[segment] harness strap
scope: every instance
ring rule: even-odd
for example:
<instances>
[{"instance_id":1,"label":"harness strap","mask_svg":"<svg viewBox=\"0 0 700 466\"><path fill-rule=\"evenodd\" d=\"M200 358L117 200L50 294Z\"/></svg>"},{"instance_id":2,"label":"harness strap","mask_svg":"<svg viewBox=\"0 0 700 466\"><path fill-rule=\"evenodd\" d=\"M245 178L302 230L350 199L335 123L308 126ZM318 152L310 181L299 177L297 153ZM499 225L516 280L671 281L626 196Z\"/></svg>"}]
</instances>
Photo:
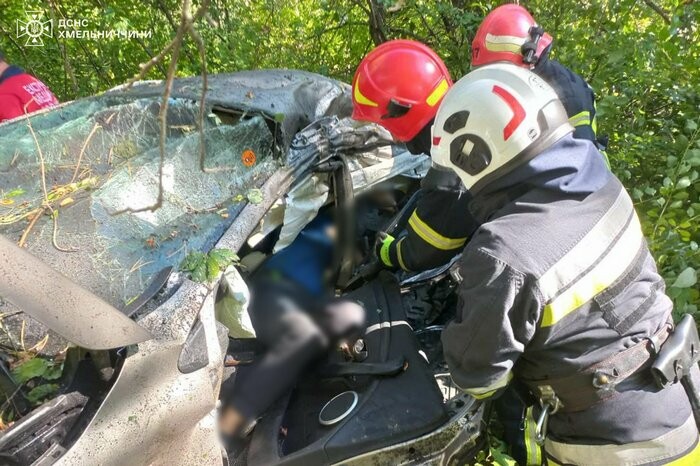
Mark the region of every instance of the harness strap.
<instances>
[{"instance_id":1,"label":"harness strap","mask_svg":"<svg viewBox=\"0 0 700 466\"><path fill-rule=\"evenodd\" d=\"M522 378L521 379L535 395L545 389L552 391L560 403L557 409L562 412L575 412L584 410L597 403L609 399L618 393L615 389L620 382L636 377L640 379L650 378L650 374L642 370L651 366L652 360L661 344L667 339L671 329L671 324L666 324L654 335L621 352L613 355L600 362L586 368L574 374L568 376L535 381Z\"/></svg>"}]
</instances>

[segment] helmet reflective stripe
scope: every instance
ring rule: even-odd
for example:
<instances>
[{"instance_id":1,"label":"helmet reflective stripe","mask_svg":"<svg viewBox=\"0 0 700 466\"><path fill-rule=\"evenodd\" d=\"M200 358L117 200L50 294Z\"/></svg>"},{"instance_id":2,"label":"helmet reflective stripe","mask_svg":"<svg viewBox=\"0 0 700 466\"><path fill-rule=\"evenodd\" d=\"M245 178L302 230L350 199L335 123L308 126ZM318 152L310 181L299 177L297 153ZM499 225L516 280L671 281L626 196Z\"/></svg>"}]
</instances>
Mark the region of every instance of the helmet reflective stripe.
<instances>
[{"instance_id":1,"label":"helmet reflective stripe","mask_svg":"<svg viewBox=\"0 0 700 466\"><path fill-rule=\"evenodd\" d=\"M528 38L504 35L499 36L488 33L486 36L485 45L486 49L493 52L502 52L521 53L521 48L527 39Z\"/></svg>"},{"instance_id":2,"label":"helmet reflective stripe","mask_svg":"<svg viewBox=\"0 0 700 466\"><path fill-rule=\"evenodd\" d=\"M537 25L534 19L524 7L514 4L505 4L496 8L488 14L479 27L472 43L472 66L476 67L503 61L507 61L522 67L530 68L533 63L526 63L523 59L523 47L530 43L534 48L534 56L535 62L544 52L552 42L552 37L544 31L535 45L530 29Z\"/></svg>"},{"instance_id":3,"label":"helmet reflective stripe","mask_svg":"<svg viewBox=\"0 0 700 466\"><path fill-rule=\"evenodd\" d=\"M355 101L359 104L365 105L373 107L378 107L378 104L364 96L360 90L359 85L359 79L356 79L354 86L353 94Z\"/></svg>"},{"instance_id":4,"label":"helmet reflective stripe","mask_svg":"<svg viewBox=\"0 0 700 466\"><path fill-rule=\"evenodd\" d=\"M526 112L520 103L516 100L514 96L500 86L494 85L492 91L494 93L503 99L513 112L513 116L503 130L503 139L507 140L522 122L525 118Z\"/></svg>"},{"instance_id":5,"label":"helmet reflective stripe","mask_svg":"<svg viewBox=\"0 0 700 466\"><path fill-rule=\"evenodd\" d=\"M426 102L429 106L434 107L440 100L449 89L449 84L446 79L442 79L435 89L431 93L426 100Z\"/></svg>"}]
</instances>

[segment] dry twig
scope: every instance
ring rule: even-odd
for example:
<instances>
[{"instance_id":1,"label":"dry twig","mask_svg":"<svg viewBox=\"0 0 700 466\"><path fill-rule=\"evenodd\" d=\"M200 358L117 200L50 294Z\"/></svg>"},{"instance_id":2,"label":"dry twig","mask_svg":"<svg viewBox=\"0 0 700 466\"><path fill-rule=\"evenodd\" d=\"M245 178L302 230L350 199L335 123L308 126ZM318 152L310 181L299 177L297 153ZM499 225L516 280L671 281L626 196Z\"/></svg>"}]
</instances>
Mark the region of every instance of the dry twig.
<instances>
[{"instance_id":1,"label":"dry twig","mask_svg":"<svg viewBox=\"0 0 700 466\"><path fill-rule=\"evenodd\" d=\"M79 170L83 155L89 143L97 130L101 127L99 123L95 123L91 131L87 137L83 145L79 154L77 163L72 177L69 183L73 183L76 180Z\"/></svg>"},{"instance_id":2,"label":"dry twig","mask_svg":"<svg viewBox=\"0 0 700 466\"><path fill-rule=\"evenodd\" d=\"M158 193L155 203L149 206L134 208L128 207L111 213L111 215L118 215L123 213L152 212L160 208L163 201L163 173L165 158L165 148L167 133L167 113L178 61L185 36L189 35L196 44L202 61L203 83L199 113L200 139L200 164L203 168L205 151L204 128L205 98L208 84L207 79L206 52L203 40L194 27L194 23L202 17L207 10L210 0L204 0L194 15L191 14L191 0L183 0L180 23L175 37L158 55L147 62L140 65L140 72L127 82L127 88L131 87L136 81L143 79L151 68L162 61L170 52L171 60L168 68L160 110L158 116L160 125L159 146L160 151Z\"/></svg>"}]
</instances>

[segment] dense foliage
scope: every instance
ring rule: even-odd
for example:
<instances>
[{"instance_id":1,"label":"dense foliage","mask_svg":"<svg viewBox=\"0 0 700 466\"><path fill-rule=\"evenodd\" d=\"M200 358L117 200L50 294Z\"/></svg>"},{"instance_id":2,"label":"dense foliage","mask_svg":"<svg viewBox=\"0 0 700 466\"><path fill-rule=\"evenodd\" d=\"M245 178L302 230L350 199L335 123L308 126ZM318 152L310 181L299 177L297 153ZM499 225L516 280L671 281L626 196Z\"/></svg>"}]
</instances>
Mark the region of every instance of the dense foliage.
<instances>
[{"instance_id":1,"label":"dense foliage","mask_svg":"<svg viewBox=\"0 0 700 466\"><path fill-rule=\"evenodd\" d=\"M697 313L700 300L696 277L700 268L700 185L698 181L700 166L700 50L700 4L691 0L585 0L580 2L534 0L523 3L555 38L554 56L584 76L595 89L599 100L599 133L610 135L609 153L613 169L632 193L649 241L676 305L676 313ZM360 58L376 44L391 38L412 38L426 42L442 55L456 78L469 71L469 43L484 14L502 1L434 0L210 0L207 14L196 23L205 43L209 73L271 67L301 68L349 81ZM141 2L98 0L51 0L29 5L25 1L9 0L3 5L0 20L0 47L10 59L43 79L63 101L97 93L128 80L172 39L180 18L181 0L145 0ZM42 47L28 47L16 33L16 21L27 21L26 9L43 10L45 19L81 20L73 29L96 31L146 31L150 37L110 38L61 37L58 27ZM202 69L196 45L188 39L179 63L178 75L198 75ZM151 70L148 78L163 79L168 59Z\"/></svg>"}]
</instances>

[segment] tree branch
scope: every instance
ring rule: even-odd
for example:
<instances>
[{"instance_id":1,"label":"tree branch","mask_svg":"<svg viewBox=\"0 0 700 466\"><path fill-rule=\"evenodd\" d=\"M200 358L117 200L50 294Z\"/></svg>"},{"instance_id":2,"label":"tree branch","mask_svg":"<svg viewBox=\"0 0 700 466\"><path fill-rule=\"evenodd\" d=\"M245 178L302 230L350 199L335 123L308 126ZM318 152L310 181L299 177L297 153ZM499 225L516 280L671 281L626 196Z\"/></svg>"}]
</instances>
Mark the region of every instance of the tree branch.
<instances>
[{"instance_id":1,"label":"tree branch","mask_svg":"<svg viewBox=\"0 0 700 466\"><path fill-rule=\"evenodd\" d=\"M644 0L644 3L657 13L664 21L667 25L671 25L671 20L668 13L662 8L654 3L652 0Z\"/></svg>"}]
</instances>

